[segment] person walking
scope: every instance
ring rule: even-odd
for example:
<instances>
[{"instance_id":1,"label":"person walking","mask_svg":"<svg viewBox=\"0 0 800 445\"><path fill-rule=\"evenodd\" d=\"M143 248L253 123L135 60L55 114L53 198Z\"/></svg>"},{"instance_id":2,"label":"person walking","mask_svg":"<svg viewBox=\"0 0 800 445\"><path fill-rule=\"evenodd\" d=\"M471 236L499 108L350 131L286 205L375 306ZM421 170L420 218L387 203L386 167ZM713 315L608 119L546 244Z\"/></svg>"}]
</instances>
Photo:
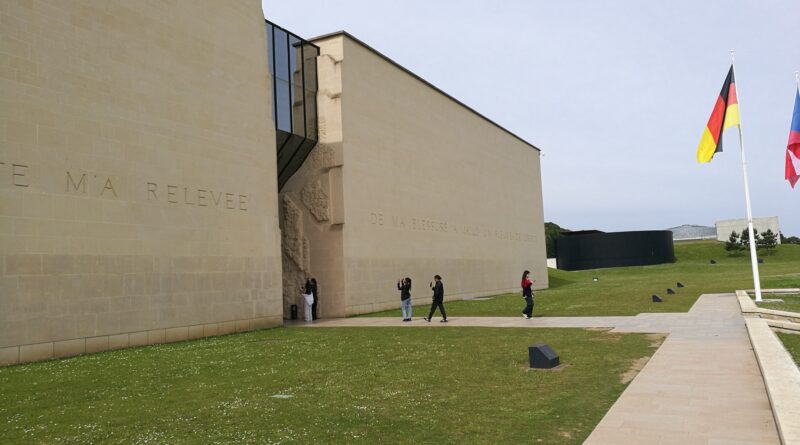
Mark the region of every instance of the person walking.
<instances>
[{"instance_id":1,"label":"person walking","mask_svg":"<svg viewBox=\"0 0 800 445\"><path fill-rule=\"evenodd\" d=\"M408 322L412 321L412 309L410 289L411 289L411 279L407 277L397 281L397 287L401 294L401 309L403 317L403 322Z\"/></svg>"},{"instance_id":2,"label":"person walking","mask_svg":"<svg viewBox=\"0 0 800 445\"><path fill-rule=\"evenodd\" d=\"M430 286L433 291L432 304L428 317L423 319L429 323L437 307L442 315L442 320L439 322L448 322L443 302L444 294L443 285L441 277L438 274L434 276L434 282L430 283Z\"/></svg>"},{"instance_id":3,"label":"person walking","mask_svg":"<svg viewBox=\"0 0 800 445\"><path fill-rule=\"evenodd\" d=\"M533 299L533 295L532 286L534 282L529 279L530 271L526 270L523 273L521 282L522 292L523 298L525 299L526 305L522 312L524 319L532 319L533 304L534 305Z\"/></svg>"}]
</instances>

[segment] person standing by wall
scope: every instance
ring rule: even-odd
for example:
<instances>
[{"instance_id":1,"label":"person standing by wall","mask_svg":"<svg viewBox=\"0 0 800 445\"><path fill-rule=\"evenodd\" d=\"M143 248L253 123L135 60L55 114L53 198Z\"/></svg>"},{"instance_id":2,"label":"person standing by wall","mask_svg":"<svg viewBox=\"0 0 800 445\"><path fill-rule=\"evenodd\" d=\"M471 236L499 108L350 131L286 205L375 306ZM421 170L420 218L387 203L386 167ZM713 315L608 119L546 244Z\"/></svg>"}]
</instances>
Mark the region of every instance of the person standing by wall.
<instances>
[{"instance_id":1,"label":"person standing by wall","mask_svg":"<svg viewBox=\"0 0 800 445\"><path fill-rule=\"evenodd\" d=\"M312 320L318 320L317 310L319 298L318 297L318 289L317 282L315 278L310 278L311 285L311 289L313 297L313 301L311 309L312 311Z\"/></svg>"},{"instance_id":2,"label":"person standing by wall","mask_svg":"<svg viewBox=\"0 0 800 445\"><path fill-rule=\"evenodd\" d=\"M433 291L432 304L428 317L424 318L425 321L430 322L433 315L437 307L438 307L441 314L443 318L440 322L448 322L445 310L443 303L444 294L443 285L441 277L438 274L434 276L434 282L430 283L430 286Z\"/></svg>"},{"instance_id":3,"label":"person standing by wall","mask_svg":"<svg viewBox=\"0 0 800 445\"><path fill-rule=\"evenodd\" d=\"M303 319L307 322L311 322L313 319L313 315L312 311L314 299L313 292L313 287L311 279L307 279L304 287L302 290L303 305L304 315Z\"/></svg>"},{"instance_id":4,"label":"person standing by wall","mask_svg":"<svg viewBox=\"0 0 800 445\"><path fill-rule=\"evenodd\" d=\"M403 279L397 281L397 289L401 292L401 309L403 317L403 322L410 322L412 319L412 309L410 289L411 289L411 279L407 277Z\"/></svg>"},{"instance_id":5,"label":"person standing by wall","mask_svg":"<svg viewBox=\"0 0 800 445\"><path fill-rule=\"evenodd\" d=\"M534 281L531 281L529 278L530 271L526 270L523 273L521 283L523 298L525 299L526 305L522 312L524 318L528 319L532 318L533 304L533 296L532 285Z\"/></svg>"}]
</instances>

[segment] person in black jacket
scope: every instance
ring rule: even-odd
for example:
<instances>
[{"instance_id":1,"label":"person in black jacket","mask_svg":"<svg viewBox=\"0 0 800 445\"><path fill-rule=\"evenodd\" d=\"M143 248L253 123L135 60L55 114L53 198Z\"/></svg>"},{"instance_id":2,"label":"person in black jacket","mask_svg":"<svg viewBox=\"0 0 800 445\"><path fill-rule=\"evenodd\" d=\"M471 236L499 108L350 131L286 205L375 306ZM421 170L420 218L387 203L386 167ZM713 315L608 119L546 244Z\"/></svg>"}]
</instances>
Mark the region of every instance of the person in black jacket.
<instances>
[{"instance_id":1,"label":"person in black jacket","mask_svg":"<svg viewBox=\"0 0 800 445\"><path fill-rule=\"evenodd\" d=\"M437 307L438 307L441 314L443 318L442 318L441 322L448 322L443 302L444 295L443 284L441 280L441 276L437 275L434 276L434 282L429 285L433 291L432 304L430 312L428 317L424 318L425 321L430 322L433 315Z\"/></svg>"},{"instance_id":2,"label":"person in black jacket","mask_svg":"<svg viewBox=\"0 0 800 445\"><path fill-rule=\"evenodd\" d=\"M410 289L411 289L411 279L407 277L403 279L397 281L397 289L401 292L401 309L403 317L403 322L410 322L412 319L412 309Z\"/></svg>"},{"instance_id":3,"label":"person in black jacket","mask_svg":"<svg viewBox=\"0 0 800 445\"><path fill-rule=\"evenodd\" d=\"M311 287L310 292L313 296L312 313L312 320L317 320L318 318L317 314L318 298L318 289L317 282L315 278L311 278L310 281Z\"/></svg>"}]
</instances>

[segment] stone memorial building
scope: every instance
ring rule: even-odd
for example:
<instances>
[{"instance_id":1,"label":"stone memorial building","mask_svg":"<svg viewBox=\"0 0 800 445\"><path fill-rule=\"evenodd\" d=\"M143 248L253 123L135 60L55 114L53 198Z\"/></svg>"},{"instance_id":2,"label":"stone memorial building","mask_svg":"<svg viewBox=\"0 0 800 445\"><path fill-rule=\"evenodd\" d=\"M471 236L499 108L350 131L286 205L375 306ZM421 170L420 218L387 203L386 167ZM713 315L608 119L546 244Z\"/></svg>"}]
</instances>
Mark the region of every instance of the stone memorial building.
<instances>
[{"instance_id":1,"label":"stone memorial building","mask_svg":"<svg viewBox=\"0 0 800 445\"><path fill-rule=\"evenodd\" d=\"M0 0L0 318L0 361L2 365L277 326L300 301L300 287L310 275L319 281L321 317L337 317L397 307L400 299L393 285L401 275L413 278L416 303L429 301L428 283L433 273L443 275L448 300L517 290L522 269L531 270L539 288L547 286L539 150L343 31L307 41L267 21L257 0L146 2L55 0Z\"/></svg>"},{"instance_id":2,"label":"stone memorial building","mask_svg":"<svg viewBox=\"0 0 800 445\"><path fill-rule=\"evenodd\" d=\"M731 232L735 231L739 234L746 231L748 224L747 219L737 219L719 220L715 222L716 234L717 241L726 241L730 238ZM754 229L761 233L771 230L776 236L777 243L780 244L780 228L778 215L770 217L754 217L752 220Z\"/></svg>"}]
</instances>

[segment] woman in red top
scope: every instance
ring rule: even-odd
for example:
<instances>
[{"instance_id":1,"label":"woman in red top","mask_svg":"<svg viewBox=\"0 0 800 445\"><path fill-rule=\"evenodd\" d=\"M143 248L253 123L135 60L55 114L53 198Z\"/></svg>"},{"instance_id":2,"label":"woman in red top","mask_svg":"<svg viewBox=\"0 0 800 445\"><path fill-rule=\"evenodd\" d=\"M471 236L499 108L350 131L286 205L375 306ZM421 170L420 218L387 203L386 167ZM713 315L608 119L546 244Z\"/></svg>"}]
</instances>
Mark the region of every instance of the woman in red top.
<instances>
[{"instance_id":1,"label":"woman in red top","mask_svg":"<svg viewBox=\"0 0 800 445\"><path fill-rule=\"evenodd\" d=\"M531 281L528 277L530 273L528 270L525 270L522 276L521 284L523 297L525 299L526 305L522 312L524 318L528 319L532 318L533 304L533 296L532 285L534 281Z\"/></svg>"}]
</instances>

